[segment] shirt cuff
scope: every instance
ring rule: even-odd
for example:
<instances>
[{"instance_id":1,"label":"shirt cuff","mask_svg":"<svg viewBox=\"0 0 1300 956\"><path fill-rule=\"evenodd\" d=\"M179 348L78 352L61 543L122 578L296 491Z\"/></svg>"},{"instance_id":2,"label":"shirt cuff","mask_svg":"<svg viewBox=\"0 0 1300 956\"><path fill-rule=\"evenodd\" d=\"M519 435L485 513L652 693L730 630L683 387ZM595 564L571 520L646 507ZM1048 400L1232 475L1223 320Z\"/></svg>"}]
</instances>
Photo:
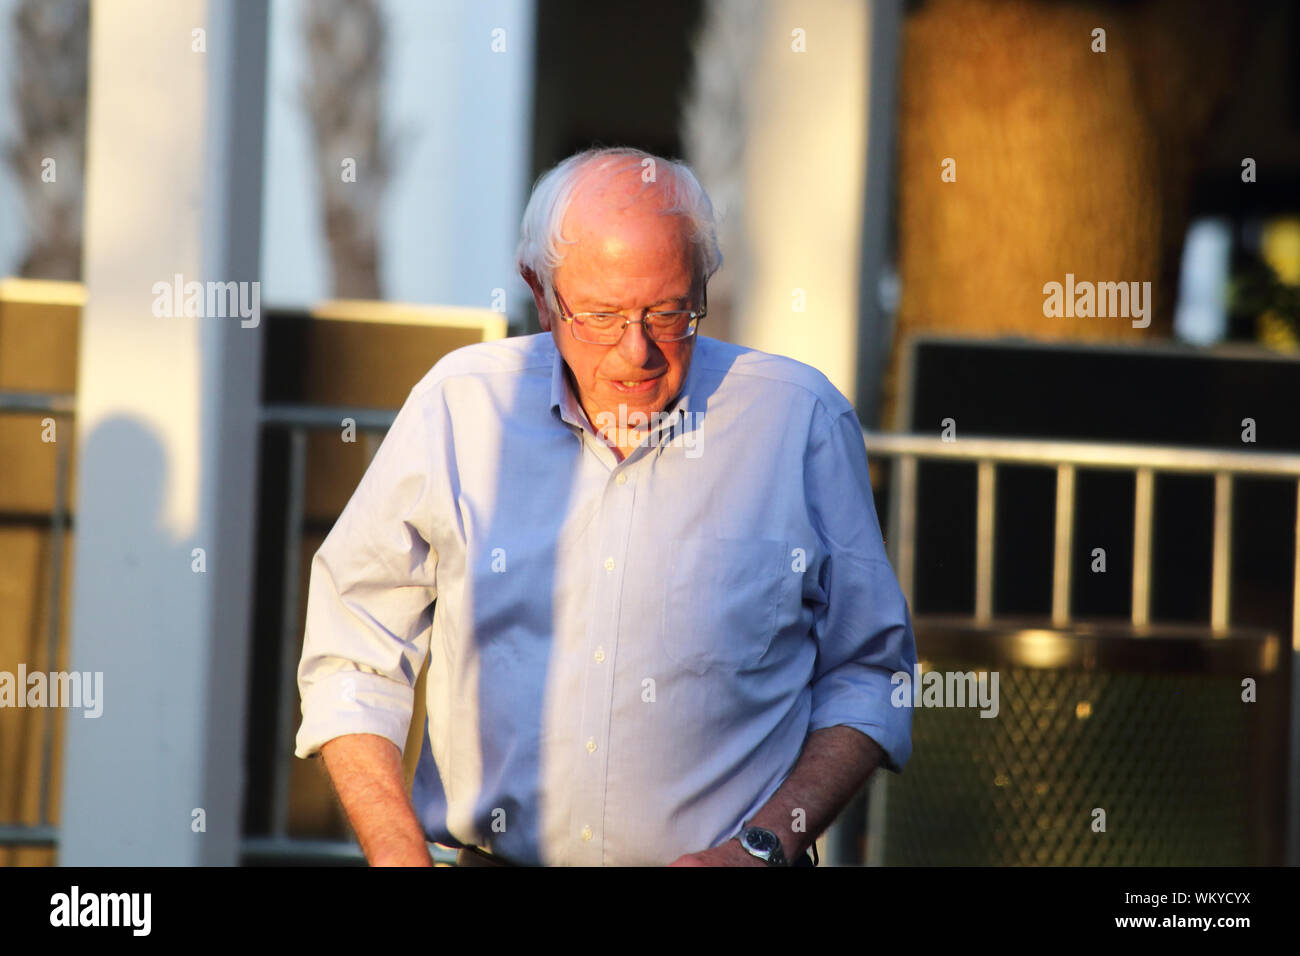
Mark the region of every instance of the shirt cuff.
<instances>
[{"instance_id":1,"label":"shirt cuff","mask_svg":"<svg viewBox=\"0 0 1300 956\"><path fill-rule=\"evenodd\" d=\"M891 698L892 687L888 676L870 667L847 664L826 675L813 686L813 704L809 724L809 732L833 726L849 726L871 737L883 750L882 767L900 774L911 755L912 711L910 707L894 707ZM843 672L849 669L854 672L850 675Z\"/></svg>"},{"instance_id":2,"label":"shirt cuff","mask_svg":"<svg viewBox=\"0 0 1300 956\"><path fill-rule=\"evenodd\" d=\"M408 684L363 671L348 669L332 673L315 680L305 689L302 699L303 720L297 735L295 755L302 758L315 756L324 744L337 737L349 734L366 733L386 737L403 753L414 706L414 689Z\"/></svg>"}]
</instances>

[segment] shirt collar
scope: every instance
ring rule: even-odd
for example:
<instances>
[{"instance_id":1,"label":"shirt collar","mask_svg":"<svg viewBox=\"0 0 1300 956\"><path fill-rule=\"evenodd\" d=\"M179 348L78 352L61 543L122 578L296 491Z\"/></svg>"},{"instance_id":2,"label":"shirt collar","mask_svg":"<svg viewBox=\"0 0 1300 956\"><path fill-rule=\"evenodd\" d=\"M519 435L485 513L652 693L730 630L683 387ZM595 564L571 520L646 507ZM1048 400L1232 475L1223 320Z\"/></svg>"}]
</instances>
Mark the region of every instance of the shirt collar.
<instances>
[{"instance_id":1,"label":"shirt collar","mask_svg":"<svg viewBox=\"0 0 1300 956\"><path fill-rule=\"evenodd\" d=\"M649 434L654 436L675 424L680 417L689 421L692 413L700 411L695 396L698 389L702 354L706 347L706 338L697 335L693 348L691 362L681 389L675 399L669 403ZM574 395L565 371L565 361L552 339L550 344L554 354L551 389L551 412L568 424L594 432L594 427L588 422L587 417Z\"/></svg>"},{"instance_id":2,"label":"shirt collar","mask_svg":"<svg viewBox=\"0 0 1300 956\"><path fill-rule=\"evenodd\" d=\"M565 372L565 365L562 355L551 340L550 345L553 352L553 362L551 392L551 408L553 413L559 416L561 420L573 426L581 428L587 427L585 415L574 397Z\"/></svg>"}]
</instances>

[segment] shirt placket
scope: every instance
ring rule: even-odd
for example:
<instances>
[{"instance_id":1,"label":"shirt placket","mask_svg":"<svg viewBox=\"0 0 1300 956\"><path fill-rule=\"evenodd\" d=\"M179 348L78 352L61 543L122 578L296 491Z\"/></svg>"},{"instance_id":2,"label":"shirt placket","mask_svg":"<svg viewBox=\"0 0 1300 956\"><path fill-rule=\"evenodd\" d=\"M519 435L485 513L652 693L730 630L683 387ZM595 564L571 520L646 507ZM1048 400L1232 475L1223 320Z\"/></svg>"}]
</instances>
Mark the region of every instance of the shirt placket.
<instances>
[{"instance_id":1,"label":"shirt placket","mask_svg":"<svg viewBox=\"0 0 1300 956\"><path fill-rule=\"evenodd\" d=\"M606 811L609 759L609 733L614 691L614 667L626 577L630 531L636 498L635 461L631 459L616 464L608 475L597 518L598 540L594 561L591 611L585 636L585 670L579 734L574 744L578 749L578 766L583 768L575 790L577 794L571 826L579 848L577 856L587 865L603 865L607 846L607 821ZM590 436L584 436L584 441L597 441Z\"/></svg>"}]
</instances>

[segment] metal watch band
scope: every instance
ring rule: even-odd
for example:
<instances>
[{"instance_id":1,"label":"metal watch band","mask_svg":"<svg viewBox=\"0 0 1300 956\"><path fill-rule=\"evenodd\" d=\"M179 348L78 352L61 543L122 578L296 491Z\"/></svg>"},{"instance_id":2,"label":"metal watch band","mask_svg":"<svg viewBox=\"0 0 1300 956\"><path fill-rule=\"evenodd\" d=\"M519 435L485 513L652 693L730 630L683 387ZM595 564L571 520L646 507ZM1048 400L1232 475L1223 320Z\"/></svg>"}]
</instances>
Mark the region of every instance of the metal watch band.
<instances>
[{"instance_id":1,"label":"metal watch band","mask_svg":"<svg viewBox=\"0 0 1300 956\"><path fill-rule=\"evenodd\" d=\"M736 837L747 852L771 866L790 866L789 861L785 858L782 844L775 833L763 827L745 825ZM769 855L765 856L751 848L745 838L746 834L753 829L769 835L774 846Z\"/></svg>"}]
</instances>

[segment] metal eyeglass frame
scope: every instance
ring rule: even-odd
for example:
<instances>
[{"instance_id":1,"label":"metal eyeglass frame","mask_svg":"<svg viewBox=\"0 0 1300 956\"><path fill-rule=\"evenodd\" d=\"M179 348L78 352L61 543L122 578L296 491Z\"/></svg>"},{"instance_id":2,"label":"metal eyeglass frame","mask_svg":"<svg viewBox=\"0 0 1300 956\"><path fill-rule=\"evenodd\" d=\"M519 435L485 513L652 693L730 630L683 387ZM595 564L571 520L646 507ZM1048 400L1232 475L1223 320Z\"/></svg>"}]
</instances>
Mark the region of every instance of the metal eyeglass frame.
<instances>
[{"instance_id":1,"label":"metal eyeglass frame","mask_svg":"<svg viewBox=\"0 0 1300 956\"><path fill-rule=\"evenodd\" d=\"M619 337L608 343L592 342L578 338L576 327L584 324L579 316L596 315L611 316L622 318L621 313L599 312L584 312L572 313L564 302L557 288L552 287L559 317L569 324L575 340L588 344L605 345L611 346L618 344L627 327L632 324L641 324L643 332L649 340L658 343L669 343L687 340L697 334L699 322L707 316L707 282L702 290L702 304L700 310L661 310L657 312L645 311L640 319L625 319L619 331ZM653 315L684 312L690 316L687 332L679 337L667 339L657 338L646 324L646 320Z\"/></svg>"}]
</instances>

